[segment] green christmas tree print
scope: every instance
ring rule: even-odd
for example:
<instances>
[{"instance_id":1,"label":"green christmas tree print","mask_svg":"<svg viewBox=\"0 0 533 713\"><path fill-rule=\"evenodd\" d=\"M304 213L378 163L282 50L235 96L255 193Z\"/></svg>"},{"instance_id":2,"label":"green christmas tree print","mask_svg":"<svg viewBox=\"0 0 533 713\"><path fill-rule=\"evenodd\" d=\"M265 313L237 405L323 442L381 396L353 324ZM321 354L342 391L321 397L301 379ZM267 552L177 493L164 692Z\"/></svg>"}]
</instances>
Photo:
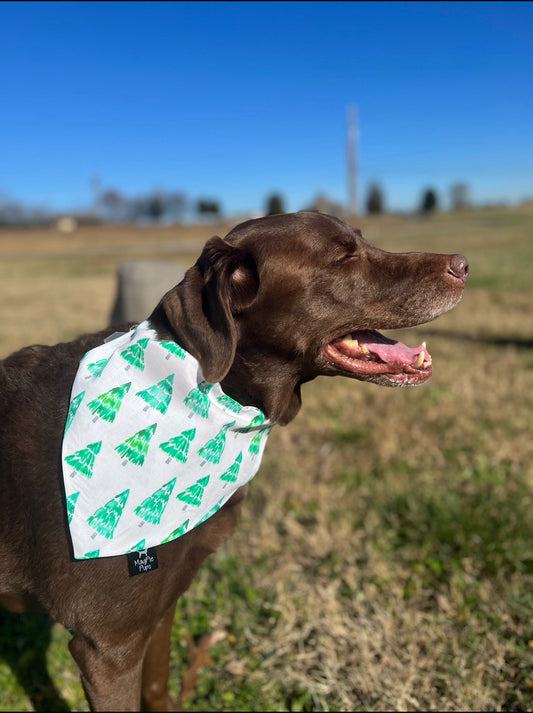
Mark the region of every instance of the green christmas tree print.
<instances>
[{"instance_id":1,"label":"green christmas tree print","mask_svg":"<svg viewBox=\"0 0 533 713\"><path fill-rule=\"evenodd\" d=\"M97 532L91 536L95 538L97 533L109 539L112 539L114 532L122 514L124 507L129 495L130 490L127 489L110 500L103 506L99 508L88 518L87 522Z\"/></svg>"},{"instance_id":2,"label":"green christmas tree print","mask_svg":"<svg viewBox=\"0 0 533 713\"><path fill-rule=\"evenodd\" d=\"M191 418L195 414L207 419L210 405L209 396L209 391L213 388L214 384L209 384L206 382L201 382L198 386L191 390L185 399L183 403L192 410L188 417Z\"/></svg>"},{"instance_id":3,"label":"green christmas tree print","mask_svg":"<svg viewBox=\"0 0 533 713\"><path fill-rule=\"evenodd\" d=\"M129 553L139 552L145 549L145 539L143 539L135 545L130 549L126 552Z\"/></svg>"},{"instance_id":4,"label":"green christmas tree print","mask_svg":"<svg viewBox=\"0 0 533 713\"><path fill-rule=\"evenodd\" d=\"M242 452L240 452L234 462L220 477L221 480L226 482L223 487L226 487L226 484L230 482L236 482L238 475L242 462Z\"/></svg>"},{"instance_id":5,"label":"green christmas tree print","mask_svg":"<svg viewBox=\"0 0 533 713\"><path fill-rule=\"evenodd\" d=\"M260 412L258 415L253 418L246 430L251 430L251 429L256 427L257 426L263 425L263 424L265 420L264 414Z\"/></svg>"},{"instance_id":6,"label":"green christmas tree print","mask_svg":"<svg viewBox=\"0 0 533 713\"><path fill-rule=\"evenodd\" d=\"M163 414L166 413L172 397L172 385L174 377L174 374L170 374L167 378L144 390L137 392L137 395L147 402L147 405L144 410L150 407L154 408Z\"/></svg>"},{"instance_id":7,"label":"green christmas tree print","mask_svg":"<svg viewBox=\"0 0 533 713\"><path fill-rule=\"evenodd\" d=\"M80 494L79 491L72 494L66 498L68 520L69 524L72 520L74 513L76 502Z\"/></svg>"},{"instance_id":8,"label":"green christmas tree print","mask_svg":"<svg viewBox=\"0 0 533 713\"><path fill-rule=\"evenodd\" d=\"M176 478L174 478L164 485L147 498L133 511L146 522L157 525L160 521L176 482ZM140 523L142 526L144 523Z\"/></svg>"},{"instance_id":9,"label":"green christmas tree print","mask_svg":"<svg viewBox=\"0 0 533 713\"><path fill-rule=\"evenodd\" d=\"M87 365L87 368L91 376L95 378L99 378L107 365L111 357L107 357ZM85 378L90 378L89 376Z\"/></svg>"},{"instance_id":10,"label":"green christmas tree print","mask_svg":"<svg viewBox=\"0 0 533 713\"><path fill-rule=\"evenodd\" d=\"M160 542L163 544L172 540L176 539L181 536L187 531L189 524L189 519L187 519L182 525L170 533L165 539Z\"/></svg>"},{"instance_id":11,"label":"green christmas tree print","mask_svg":"<svg viewBox=\"0 0 533 713\"><path fill-rule=\"evenodd\" d=\"M197 430L193 428L182 432L181 435L172 438L168 441L161 443L159 447L170 456L166 459L166 463L169 463L172 458L184 463L186 462L189 450L190 444L194 438Z\"/></svg>"},{"instance_id":12,"label":"green christmas tree print","mask_svg":"<svg viewBox=\"0 0 533 713\"><path fill-rule=\"evenodd\" d=\"M100 550L98 548L97 550L91 551L86 553L82 558L82 559L86 559L97 558L99 557Z\"/></svg>"},{"instance_id":13,"label":"green christmas tree print","mask_svg":"<svg viewBox=\"0 0 533 713\"><path fill-rule=\"evenodd\" d=\"M90 479L93 474L93 469L96 455L101 451L102 440L87 445L87 447L77 451L71 455L65 457L65 462L74 470ZM72 477L75 475L75 471L70 476Z\"/></svg>"},{"instance_id":14,"label":"green christmas tree print","mask_svg":"<svg viewBox=\"0 0 533 713\"><path fill-rule=\"evenodd\" d=\"M71 424L74 417L85 394L85 391L83 391L71 400L70 404L65 427L65 433L66 433Z\"/></svg>"},{"instance_id":15,"label":"green christmas tree print","mask_svg":"<svg viewBox=\"0 0 533 713\"><path fill-rule=\"evenodd\" d=\"M237 402L233 399L225 394L217 398L217 402L229 410L236 413L240 413L242 409L242 405Z\"/></svg>"},{"instance_id":16,"label":"green christmas tree print","mask_svg":"<svg viewBox=\"0 0 533 713\"><path fill-rule=\"evenodd\" d=\"M144 357L144 352L149 342L149 338L144 338L135 343L120 353L120 356L128 362L127 371L132 365L142 371L145 369Z\"/></svg>"},{"instance_id":17,"label":"green christmas tree print","mask_svg":"<svg viewBox=\"0 0 533 713\"><path fill-rule=\"evenodd\" d=\"M123 465L127 465L127 461L139 466L142 466L148 452L150 441L157 427L157 423L153 423L152 425L137 432L127 439L122 443L115 447L115 450L124 458Z\"/></svg>"},{"instance_id":18,"label":"green christmas tree print","mask_svg":"<svg viewBox=\"0 0 533 713\"><path fill-rule=\"evenodd\" d=\"M201 503L205 488L209 481L210 476L209 475L199 479L196 483L177 495L177 498L186 503L183 509L184 511L188 505L198 507Z\"/></svg>"},{"instance_id":19,"label":"green christmas tree print","mask_svg":"<svg viewBox=\"0 0 533 713\"><path fill-rule=\"evenodd\" d=\"M223 427L215 437L206 442L204 446L200 448L198 452L205 460L215 464L219 463L225 447L226 441L226 433L229 428L235 424L235 420Z\"/></svg>"},{"instance_id":20,"label":"green christmas tree print","mask_svg":"<svg viewBox=\"0 0 533 713\"><path fill-rule=\"evenodd\" d=\"M257 455L259 453L262 435L262 432L260 432L254 436L251 441L248 448L249 452L253 455Z\"/></svg>"},{"instance_id":21,"label":"green christmas tree print","mask_svg":"<svg viewBox=\"0 0 533 713\"><path fill-rule=\"evenodd\" d=\"M263 425L265 418L264 414L260 411L251 421L247 426L242 426L236 429L237 432L242 433L248 433L257 427Z\"/></svg>"},{"instance_id":22,"label":"green christmas tree print","mask_svg":"<svg viewBox=\"0 0 533 713\"><path fill-rule=\"evenodd\" d=\"M108 422L114 422L124 398L131 386L131 382L127 382L102 394L88 404L91 413L95 414L94 423L99 417Z\"/></svg>"},{"instance_id":23,"label":"green christmas tree print","mask_svg":"<svg viewBox=\"0 0 533 713\"><path fill-rule=\"evenodd\" d=\"M261 441L263 435L265 431L259 430L253 437L250 443L248 448L249 452L253 455L257 455L259 453ZM249 429L263 424L265 419L263 414L259 413L250 423Z\"/></svg>"},{"instance_id":24,"label":"green christmas tree print","mask_svg":"<svg viewBox=\"0 0 533 713\"><path fill-rule=\"evenodd\" d=\"M186 355L186 351L180 346L176 342L170 341L160 341L161 346L169 352L166 356L167 361L171 355L174 355L180 359L185 359Z\"/></svg>"},{"instance_id":25,"label":"green christmas tree print","mask_svg":"<svg viewBox=\"0 0 533 713\"><path fill-rule=\"evenodd\" d=\"M220 508L224 499L225 498L221 498L219 502L204 515L198 522L196 526L197 526L204 522L217 512Z\"/></svg>"}]
</instances>

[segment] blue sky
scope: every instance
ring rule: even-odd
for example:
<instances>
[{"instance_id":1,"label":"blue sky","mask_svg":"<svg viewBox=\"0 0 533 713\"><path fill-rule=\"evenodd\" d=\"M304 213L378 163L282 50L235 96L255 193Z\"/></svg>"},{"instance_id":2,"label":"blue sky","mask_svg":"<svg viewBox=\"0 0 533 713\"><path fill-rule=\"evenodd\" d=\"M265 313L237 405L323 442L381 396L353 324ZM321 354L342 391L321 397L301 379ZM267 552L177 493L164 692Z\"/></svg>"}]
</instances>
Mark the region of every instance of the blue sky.
<instances>
[{"instance_id":1,"label":"blue sky","mask_svg":"<svg viewBox=\"0 0 533 713\"><path fill-rule=\"evenodd\" d=\"M226 214L263 212L267 194L281 192L287 211L304 209L319 192L342 204L347 202L346 155L346 108L355 104L359 111L358 178L360 206L371 181L381 184L388 209L415 209L425 186L434 187L445 205L451 183L468 182L474 202L517 201L533 196L533 2L4 2L0 3L0 194L31 204L62 210L91 206L95 186L114 187L130 197L157 189L181 190L191 199L206 197L218 200Z\"/></svg>"}]
</instances>

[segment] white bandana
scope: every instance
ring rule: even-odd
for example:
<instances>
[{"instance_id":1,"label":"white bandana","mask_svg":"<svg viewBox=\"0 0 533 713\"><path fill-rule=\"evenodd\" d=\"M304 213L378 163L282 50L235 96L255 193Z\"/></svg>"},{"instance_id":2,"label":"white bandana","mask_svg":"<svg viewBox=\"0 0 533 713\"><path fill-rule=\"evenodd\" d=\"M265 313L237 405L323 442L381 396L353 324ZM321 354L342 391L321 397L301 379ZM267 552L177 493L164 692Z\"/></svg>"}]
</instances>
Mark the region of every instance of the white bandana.
<instances>
[{"instance_id":1,"label":"white bandana","mask_svg":"<svg viewBox=\"0 0 533 713\"><path fill-rule=\"evenodd\" d=\"M259 409L241 405L223 393L220 385L205 383L198 361L173 341L158 341L156 331L145 321L129 332L121 334L87 353L81 361L73 385L62 450L63 475L70 532L76 559L112 556L146 549L180 537L214 514L235 492L255 475L259 467L267 437L273 426Z\"/></svg>"}]
</instances>

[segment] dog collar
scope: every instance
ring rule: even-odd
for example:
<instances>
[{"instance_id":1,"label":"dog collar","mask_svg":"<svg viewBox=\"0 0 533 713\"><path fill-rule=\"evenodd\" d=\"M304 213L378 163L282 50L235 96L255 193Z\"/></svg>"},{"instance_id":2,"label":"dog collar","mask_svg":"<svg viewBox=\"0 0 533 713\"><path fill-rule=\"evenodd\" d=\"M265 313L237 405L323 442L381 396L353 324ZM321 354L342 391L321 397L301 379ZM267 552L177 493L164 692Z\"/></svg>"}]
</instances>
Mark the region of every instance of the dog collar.
<instances>
[{"instance_id":1,"label":"dog collar","mask_svg":"<svg viewBox=\"0 0 533 713\"><path fill-rule=\"evenodd\" d=\"M62 447L62 462L67 514L75 559L113 556L142 550L176 539L208 519L241 487L251 480L258 470L268 435L273 426L259 409L239 404L224 393L219 383L211 384L204 380L198 361L173 341L159 341L155 331L146 320L127 333L120 333L82 357L73 385Z\"/></svg>"}]
</instances>

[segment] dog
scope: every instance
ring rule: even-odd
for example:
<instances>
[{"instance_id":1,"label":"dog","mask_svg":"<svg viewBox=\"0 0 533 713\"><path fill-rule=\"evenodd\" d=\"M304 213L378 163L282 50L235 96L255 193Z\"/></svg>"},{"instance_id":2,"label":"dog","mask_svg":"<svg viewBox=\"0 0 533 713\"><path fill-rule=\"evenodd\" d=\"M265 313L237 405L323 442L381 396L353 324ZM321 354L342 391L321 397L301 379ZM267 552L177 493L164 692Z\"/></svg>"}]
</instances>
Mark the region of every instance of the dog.
<instances>
[{"instance_id":1,"label":"dog","mask_svg":"<svg viewBox=\"0 0 533 713\"><path fill-rule=\"evenodd\" d=\"M301 385L320 376L341 376L391 387L414 386L426 382L432 374L431 357L424 344L412 349L381 334L379 330L405 328L425 323L452 309L462 297L468 273L468 262L461 254L389 253L370 245L358 230L339 219L314 211L254 218L237 226L223 239L216 235L207 241L195 265L187 270L182 281L163 295L147 320L157 339L175 343L199 363L205 384L217 384L236 404L263 412L270 426L289 424L301 407ZM114 325L103 331L53 346L35 345L23 348L0 362L0 473L2 488L0 503L0 604L12 611L43 610L71 631L70 651L79 668L85 693L92 711L176 710L167 690L170 636L177 599L187 590L204 559L219 548L235 528L248 485L238 488L216 512L196 527L156 548L159 568L130 577L125 555L75 559L67 523L61 449L74 381L84 354L102 345L113 344ZM139 555L145 563L148 549Z\"/></svg>"}]
</instances>

